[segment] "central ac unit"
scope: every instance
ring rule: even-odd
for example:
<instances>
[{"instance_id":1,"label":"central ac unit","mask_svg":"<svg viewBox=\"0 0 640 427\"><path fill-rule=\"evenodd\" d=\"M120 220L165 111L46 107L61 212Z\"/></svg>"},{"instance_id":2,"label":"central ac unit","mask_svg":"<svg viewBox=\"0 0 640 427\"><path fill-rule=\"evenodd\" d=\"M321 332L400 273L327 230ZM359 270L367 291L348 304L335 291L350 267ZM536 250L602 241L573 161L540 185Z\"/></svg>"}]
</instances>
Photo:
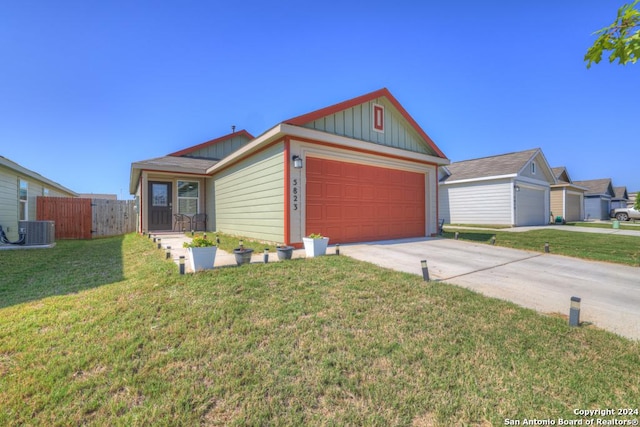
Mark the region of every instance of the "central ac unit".
<instances>
[{"instance_id":1,"label":"central ac unit","mask_svg":"<svg viewBox=\"0 0 640 427\"><path fill-rule=\"evenodd\" d=\"M55 243L55 225L54 221L19 221L19 234L25 234L25 245L50 245Z\"/></svg>"}]
</instances>

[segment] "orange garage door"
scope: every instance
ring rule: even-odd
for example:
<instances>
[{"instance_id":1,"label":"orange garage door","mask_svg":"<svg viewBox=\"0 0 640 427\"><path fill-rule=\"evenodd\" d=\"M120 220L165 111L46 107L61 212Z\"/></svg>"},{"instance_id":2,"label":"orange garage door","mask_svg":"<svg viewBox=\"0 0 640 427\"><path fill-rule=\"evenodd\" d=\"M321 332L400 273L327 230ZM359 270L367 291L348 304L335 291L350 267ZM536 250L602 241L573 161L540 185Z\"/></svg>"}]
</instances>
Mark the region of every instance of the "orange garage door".
<instances>
[{"instance_id":1,"label":"orange garage door","mask_svg":"<svg viewBox=\"0 0 640 427\"><path fill-rule=\"evenodd\" d=\"M319 233L329 237L333 243L344 243L425 236L425 181L424 174L317 158L307 157L306 164L306 234Z\"/></svg>"}]
</instances>

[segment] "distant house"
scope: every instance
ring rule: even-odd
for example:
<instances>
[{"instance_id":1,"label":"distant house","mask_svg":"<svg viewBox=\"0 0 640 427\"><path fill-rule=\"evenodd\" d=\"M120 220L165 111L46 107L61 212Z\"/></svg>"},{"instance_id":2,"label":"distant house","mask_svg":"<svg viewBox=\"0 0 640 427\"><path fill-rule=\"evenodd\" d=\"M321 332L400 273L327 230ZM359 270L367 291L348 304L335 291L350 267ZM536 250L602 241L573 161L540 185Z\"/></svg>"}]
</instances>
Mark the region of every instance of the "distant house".
<instances>
[{"instance_id":1,"label":"distant house","mask_svg":"<svg viewBox=\"0 0 640 427\"><path fill-rule=\"evenodd\" d=\"M632 192L630 193L629 194L629 199L627 202L627 207L634 207L637 197L637 196L639 192Z\"/></svg>"},{"instance_id":2,"label":"distant house","mask_svg":"<svg viewBox=\"0 0 640 427\"><path fill-rule=\"evenodd\" d=\"M592 219L605 220L610 218L611 201L615 196L611 180L608 177L603 179L598 179L582 181L575 181L574 184L587 188L584 196L585 198L585 219Z\"/></svg>"},{"instance_id":3,"label":"distant house","mask_svg":"<svg viewBox=\"0 0 640 427\"><path fill-rule=\"evenodd\" d=\"M629 197L626 186L621 186L619 187L613 187L614 192L614 196L611 201L611 209L626 208L628 203Z\"/></svg>"},{"instance_id":4,"label":"distant house","mask_svg":"<svg viewBox=\"0 0 640 427\"><path fill-rule=\"evenodd\" d=\"M557 182L541 150L537 148L529 150L452 163L448 166L441 168L439 191L439 214L447 223L478 224L489 224L519 226L548 224L550 220L550 185Z\"/></svg>"},{"instance_id":5,"label":"distant house","mask_svg":"<svg viewBox=\"0 0 640 427\"><path fill-rule=\"evenodd\" d=\"M561 217L563 221L582 221L584 218L584 194L587 188L576 185L571 179L565 167L553 167L552 171L556 179L556 184L551 184L551 193L550 197L551 209L551 215L554 219Z\"/></svg>"},{"instance_id":6,"label":"distant house","mask_svg":"<svg viewBox=\"0 0 640 427\"><path fill-rule=\"evenodd\" d=\"M135 195L139 206L139 231L172 230L190 226L181 215L206 214L208 229L301 247L303 237L315 232L330 237L332 242L341 243L436 235L438 231L437 202L437 167L450 163L437 146L386 88L283 121L256 137L242 130L158 158L133 162L131 168L130 193Z\"/></svg>"},{"instance_id":7,"label":"distant house","mask_svg":"<svg viewBox=\"0 0 640 427\"><path fill-rule=\"evenodd\" d=\"M117 200L118 198L117 194L93 193L81 193L78 197L85 198L93 199L112 200Z\"/></svg>"},{"instance_id":8,"label":"distant house","mask_svg":"<svg viewBox=\"0 0 640 427\"><path fill-rule=\"evenodd\" d=\"M18 236L18 221L25 220L36 220L36 200L38 196L63 197L77 197L78 194L67 188L0 155L0 224L10 240L16 240Z\"/></svg>"}]
</instances>

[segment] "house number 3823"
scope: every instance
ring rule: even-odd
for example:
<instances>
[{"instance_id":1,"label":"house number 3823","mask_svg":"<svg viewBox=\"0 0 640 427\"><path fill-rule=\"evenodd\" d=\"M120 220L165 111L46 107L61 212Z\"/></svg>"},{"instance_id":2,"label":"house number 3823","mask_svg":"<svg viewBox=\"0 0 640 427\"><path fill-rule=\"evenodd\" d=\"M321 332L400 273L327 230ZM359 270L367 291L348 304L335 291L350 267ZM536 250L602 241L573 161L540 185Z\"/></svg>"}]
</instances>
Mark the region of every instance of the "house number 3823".
<instances>
[{"instance_id":1,"label":"house number 3823","mask_svg":"<svg viewBox=\"0 0 640 427\"><path fill-rule=\"evenodd\" d=\"M299 196L298 179L293 179L292 184L292 206L294 211L298 211L298 205L299 201L298 200Z\"/></svg>"}]
</instances>

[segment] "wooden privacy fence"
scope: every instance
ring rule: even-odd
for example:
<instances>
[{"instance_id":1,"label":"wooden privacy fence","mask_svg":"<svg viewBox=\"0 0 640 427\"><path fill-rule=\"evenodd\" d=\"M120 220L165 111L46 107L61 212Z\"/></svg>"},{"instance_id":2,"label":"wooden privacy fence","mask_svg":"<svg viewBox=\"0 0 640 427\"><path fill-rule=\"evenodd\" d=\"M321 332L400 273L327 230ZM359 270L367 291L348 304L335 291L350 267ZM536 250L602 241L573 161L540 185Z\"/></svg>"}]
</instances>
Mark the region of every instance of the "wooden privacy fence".
<instances>
[{"instance_id":1,"label":"wooden privacy fence","mask_svg":"<svg viewBox=\"0 0 640 427\"><path fill-rule=\"evenodd\" d=\"M37 197L37 220L50 220L55 222L55 239L87 239L125 234L136 230L136 222L135 205L133 200L120 200L53 197Z\"/></svg>"}]
</instances>

